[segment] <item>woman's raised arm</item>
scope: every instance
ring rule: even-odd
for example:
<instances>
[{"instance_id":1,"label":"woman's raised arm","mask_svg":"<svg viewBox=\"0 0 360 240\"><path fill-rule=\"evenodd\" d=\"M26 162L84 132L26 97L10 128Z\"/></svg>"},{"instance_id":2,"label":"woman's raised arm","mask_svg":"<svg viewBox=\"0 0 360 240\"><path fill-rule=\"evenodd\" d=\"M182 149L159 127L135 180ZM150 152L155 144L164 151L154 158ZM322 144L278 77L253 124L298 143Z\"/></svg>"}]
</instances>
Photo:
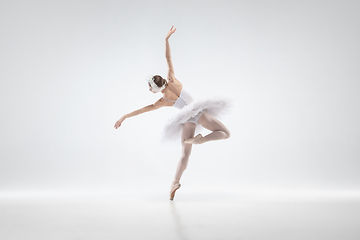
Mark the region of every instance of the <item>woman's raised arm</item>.
<instances>
[{"instance_id":1,"label":"woman's raised arm","mask_svg":"<svg viewBox=\"0 0 360 240\"><path fill-rule=\"evenodd\" d=\"M169 40L170 36L176 31L176 27L175 29L173 25L167 34L165 38L165 56L167 61L168 69L168 79L169 81L173 81L175 79L174 72L174 68L172 63L170 47Z\"/></svg>"}]
</instances>

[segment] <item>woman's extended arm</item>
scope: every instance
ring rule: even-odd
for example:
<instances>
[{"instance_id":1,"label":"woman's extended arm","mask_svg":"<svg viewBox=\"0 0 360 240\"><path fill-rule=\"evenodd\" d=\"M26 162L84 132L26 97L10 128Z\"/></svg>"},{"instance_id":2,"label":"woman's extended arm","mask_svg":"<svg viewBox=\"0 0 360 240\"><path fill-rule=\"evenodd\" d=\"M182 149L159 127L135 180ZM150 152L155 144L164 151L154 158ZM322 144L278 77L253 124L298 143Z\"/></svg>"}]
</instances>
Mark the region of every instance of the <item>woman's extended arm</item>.
<instances>
[{"instance_id":1,"label":"woman's extended arm","mask_svg":"<svg viewBox=\"0 0 360 240\"><path fill-rule=\"evenodd\" d=\"M165 106L165 102L163 98L162 98L155 102L155 103L144 107L140 109L134 111L130 113L126 114L123 116L115 123L114 128L116 129L120 127L123 121L127 118L135 116L140 114L143 113L154 110L158 109L164 106Z\"/></svg>"},{"instance_id":2,"label":"woman's extended arm","mask_svg":"<svg viewBox=\"0 0 360 240\"><path fill-rule=\"evenodd\" d=\"M168 69L168 79L169 81L173 81L175 78L174 74L174 70L171 57L170 45L168 39L169 41L170 36L176 31L176 28L173 29L173 25L170 30L167 34L165 38L165 56L167 61Z\"/></svg>"}]
</instances>

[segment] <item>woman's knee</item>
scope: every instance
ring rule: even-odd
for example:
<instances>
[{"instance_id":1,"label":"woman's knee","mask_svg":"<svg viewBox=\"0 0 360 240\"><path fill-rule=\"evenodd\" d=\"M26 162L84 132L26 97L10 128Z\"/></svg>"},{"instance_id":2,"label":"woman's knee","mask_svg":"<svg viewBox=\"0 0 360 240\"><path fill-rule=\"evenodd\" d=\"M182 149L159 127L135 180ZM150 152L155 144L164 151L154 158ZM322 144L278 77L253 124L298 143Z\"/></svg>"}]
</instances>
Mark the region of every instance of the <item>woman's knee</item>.
<instances>
[{"instance_id":1,"label":"woman's knee","mask_svg":"<svg viewBox=\"0 0 360 240\"><path fill-rule=\"evenodd\" d=\"M224 133L224 139L226 139L230 138L230 131L225 127L220 130Z\"/></svg>"},{"instance_id":2,"label":"woman's knee","mask_svg":"<svg viewBox=\"0 0 360 240\"><path fill-rule=\"evenodd\" d=\"M181 158L184 160L188 160L190 156L191 152L189 151L183 151Z\"/></svg>"},{"instance_id":3,"label":"woman's knee","mask_svg":"<svg viewBox=\"0 0 360 240\"><path fill-rule=\"evenodd\" d=\"M226 139L230 138L230 134L231 135L229 130L227 128L226 131L224 131L226 135L225 138Z\"/></svg>"}]
</instances>

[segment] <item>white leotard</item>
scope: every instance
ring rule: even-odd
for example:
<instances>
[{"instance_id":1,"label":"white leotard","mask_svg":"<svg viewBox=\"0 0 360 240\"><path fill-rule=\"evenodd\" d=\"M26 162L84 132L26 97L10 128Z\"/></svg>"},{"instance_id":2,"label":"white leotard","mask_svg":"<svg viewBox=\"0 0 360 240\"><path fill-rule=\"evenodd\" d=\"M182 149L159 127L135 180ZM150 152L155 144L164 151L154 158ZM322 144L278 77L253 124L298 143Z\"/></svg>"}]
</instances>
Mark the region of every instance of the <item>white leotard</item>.
<instances>
[{"instance_id":1,"label":"white leotard","mask_svg":"<svg viewBox=\"0 0 360 240\"><path fill-rule=\"evenodd\" d=\"M189 105L192 101L193 103L193 99L189 93L183 89L182 88L180 95L176 101L169 100L164 98L164 100L171 102L175 102L174 103L173 107L175 107L179 109L181 109L187 105Z\"/></svg>"}]
</instances>

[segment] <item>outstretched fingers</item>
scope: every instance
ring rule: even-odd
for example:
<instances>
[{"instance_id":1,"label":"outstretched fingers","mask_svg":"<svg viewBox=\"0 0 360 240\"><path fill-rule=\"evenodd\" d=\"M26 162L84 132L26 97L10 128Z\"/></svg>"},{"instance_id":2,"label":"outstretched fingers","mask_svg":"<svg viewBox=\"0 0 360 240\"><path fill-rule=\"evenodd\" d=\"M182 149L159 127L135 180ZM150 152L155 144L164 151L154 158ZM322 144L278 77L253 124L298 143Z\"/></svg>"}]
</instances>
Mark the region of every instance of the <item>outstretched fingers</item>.
<instances>
[{"instance_id":1,"label":"outstretched fingers","mask_svg":"<svg viewBox=\"0 0 360 240\"><path fill-rule=\"evenodd\" d=\"M170 30L171 33L174 33L176 31L176 27L175 29L173 25Z\"/></svg>"}]
</instances>

